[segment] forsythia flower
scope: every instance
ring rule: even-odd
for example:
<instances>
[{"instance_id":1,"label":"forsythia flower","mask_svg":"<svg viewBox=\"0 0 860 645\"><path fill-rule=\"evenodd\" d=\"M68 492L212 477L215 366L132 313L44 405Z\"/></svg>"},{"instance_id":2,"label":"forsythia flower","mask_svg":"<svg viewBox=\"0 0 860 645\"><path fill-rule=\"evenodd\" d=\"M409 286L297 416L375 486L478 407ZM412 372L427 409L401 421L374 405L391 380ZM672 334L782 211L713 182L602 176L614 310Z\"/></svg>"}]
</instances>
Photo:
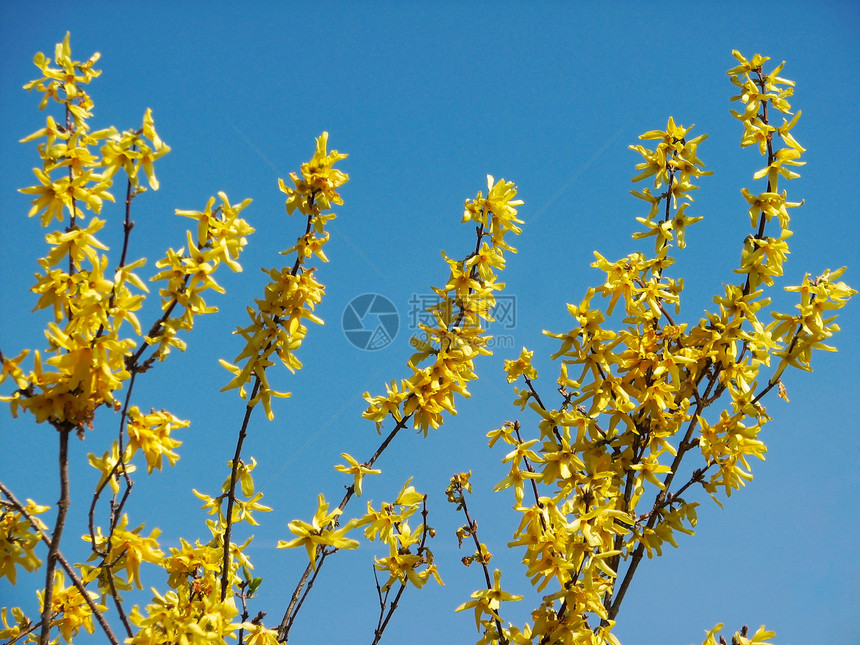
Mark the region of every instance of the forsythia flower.
<instances>
[{"instance_id":1,"label":"forsythia flower","mask_svg":"<svg viewBox=\"0 0 860 645\"><path fill-rule=\"evenodd\" d=\"M490 313L496 302L494 293L505 285L497 283L493 269L504 267L504 251L516 252L505 239L507 232L520 233L516 207L524 203L514 198L518 192L514 184L488 176L488 194L486 199L480 191L474 200L466 200L463 221L476 221L479 240L476 251L462 260L452 259L443 252L442 256L449 268L449 277L443 288L433 288L440 300L426 309L434 322L418 324L425 338L412 338L412 344L418 350L407 363L413 376L387 386L385 395L371 396L369 392L363 394L368 406L362 416L374 421L379 432L385 419L391 415L400 426L411 419L414 427L427 434L430 428L437 428L443 423L443 413L456 414L455 393L468 398L467 383L475 379L474 359L479 355L492 353L486 348L491 338L484 334L484 322L493 320ZM484 237L489 237L490 243L482 241ZM427 360L427 366L419 366Z\"/></svg>"},{"instance_id":2,"label":"forsythia flower","mask_svg":"<svg viewBox=\"0 0 860 645\"><path fill-rule=\"evenodd\" d=\"M6 638L11 643L20 637L28 628L31 624L30 620L23 612L20 608L14 606L11 610L14 623L10 625L7 618L7 608L3 606L0 610L0 620L3 624L3 628L0 631L0 638Z\"/></svg>"},{"instance_id":3,"label":"forsythia flower","mask_svg":"<svg viewBox=\"0 0 860 645\"><path fill-rule=\"evenodd\" d=\"M94 634L94 628L91 608L78 589L74 586L66 587L64 574L60 571L56 571L54 579L53 592L51 599L51 613L59 615L51 621L51 625L57 627L66 643L71 643L82 627L90 634ZM45 591L39 591L40 609L43 609ZM94 592L87 592L91 600L95 601L99 596ZM96 607L101 611L105 611L107 607L97 603Z\"/></svg>"},{"instance_id":4,"label":"forsythia flower","mask_svg":"<svg viewBox=\"0 0 860 645\"><path fill-rule=\"evenodd\" d=\"M133 454L133 450L130 446L126 446L122 460L119 457L119 443L114 441L110 452L105 452L101 458L97 458L93 453L88 454L89 464L99 471L101 475L97 488L102 487L105 483L109 484L114 494L119 492L119 484L122 473L129 474L136 471L136 466L127 462L131 460ZM121 460L122 464L119 468L117 466Z\"/></svg>"},{"instance_id":5,"label":"forsythia flower","mask_svg":"<svg viewBox=\"0 0 860 645\"><path fill-rule=\"evenodd\" d=\"M156 538L160 533L159 529L153 529L149 537L142 536L144 523L130 531L126 529L129 516L125 513L109 539L102 534L100 526L97 529L93 545L94 553L91 560L109 544L110 550L104 554L105 560L112 563L113 569L125 568L129 583L135 583L138 589L142 588L140 578L140 566L141 562L160 563L165 554L160 549ZM83 540L92 541L90 535L84 535Z\"/></svg>"},{"instance_id":6,"label":"forsythia flower","mask_svg":"<svg viewBox=\"0 0 860 645\"><path fill-rule=\"evenodd\" d=\"M179 459L179 455L173 452L173 448L180 446L182 442L171 438L170 433L175 429L188 427L191 422L181 420L163 410L157 412L153 409L150 414L145 415L141 413L137 406L131 406L128 411L128 426L129 446L133 453L142 449L147 461L147 469L150 474L154 468L162 470L162 457L166 457L172 467Z\"/></svg>"},{"instance_id":7,"label":"forsythia flower","mask_svg":"<svg viewBox=\"0 0 860 645\"><path fill-rule=\"evenodd\" d=\"M772 645L765 640L775 637L775 632L767 631L764 625L761 625L751 639L747 637L747 629L745 626L741 632L735 632L732 638L732 643L739 645ZM723 624L721 623L716 625L713 629L707 632L706 638L701 645L717 645L721 642L725 642L721 636L719 642L716 637L723 628Z\"/></svg>"},{"instance_id":8,"label":"forsythia flower","mask_svg":"<svg viewBox=\"0 0 860 645\"><path fill-rule=\"evenodd\" d=\"M134 645L150 645L154 643L178 643L183 645L196 643L223 642L226 636L235 637L233 633L242 625L231 622L238 614L233 597L220 602L220 588L214 579L195 582L191 587L185 587L160 595L153 589L154 599L147 607L145 616L135 605L130 616L131 622L139 627L139 631L125 642Z\"/></svg>"},{"instance_id":9,"label":"forsythia flower","mask_svg":"<svg viewBox=\"0 0 860 645\"><path fill-rule=\"evenodd\" d=\"M339 472L354 475L354 482L353 486L356 496L361 496L362 492L362 479L365 474L380 474L382 470L376 469L372 469L363 464L359 464L353 457L346 453L341 453L341 456L348 462L349 466L341 465L335 465L334 468Z\"/></svg>"},{"instance_id":10,"label":"forsythia flower","mask_svg":"<svg viewBox=\"0 0 860 645\"><path fill-rule=\"evenodd\" d=\"M281 191L289 195L286 204L287 213L292 214L297 208L302 214L310 216L315 214L315 208L321 211L329 210L332 204L342 205L343 201L336 190L349 180L348 175L333 167L336 162L348 157L335 150L327 153L328 132L323 132L317 140L316 150L310 162L302 164L299 177L297 173L289 173L295 187L289 187L279 178L279 186Z\"/></svg>"},{"instance_id":11,"label":"forsythia flower","mask_svg":"<svg viewBox=\"0 0 860 645\"><path fill-rule=\"evenodd\" d=\"M196 242L191 231L187 231L188 253L183 247L176 251L170 248L165 257L156 262L156 267L162 270L150 279L154 281L163 281L164 285L159 291L165 316L154 326L145 339L148 344L157 346L155 357L164 361L172 346L184 351L186 343L177 337L179 332L191 330L197 315L216 312L218 308L208 306L202 295L207 289L224 292L212 276L222 262L235 272L240 272L242 268L237 259L247 243L246 236L254 232L253 228L238 214L252 202L247 199L238 204L231 204L226 194L219 191L220 206L215 207L215 198L211 197L203 211L176 210L177 215L197 220ZM178 308L178 315L172 313Z\"/></svg>"},{"instance_id":12,"label":"forsythia flower","mask_svg":"<svg viewBox=\"0 0 860 645\"><path fill-rule=\"evenodd\" d=\"M507 374L507 379L509 383L516 381L521 375L528 379L533 379L537 378L537 371L530 363L535 352L530 352L523 348L519 358L515 360L506 360L504 366L505 371Z\"/></svg>"},{"instance_id":13,"label":"forsythia flower","mask_svg":"<svg viewBox=\"0 0 860 645\"><path fill-rule=\"evenodd\" d=\"M258 623L243 622L240 627L245 630L244 641L245 645L278 645L278 634L277 630L267 628Z\"/></svg>"},{"instance_id":14,"label":"forsythia flower","mask_svg":"<svg viewBox=\"0 0 860 645\"><path fill-rule=\"evenodd\" d=\"M35 531L33 527L23 514L4 505L0 514L0 578L5 577L14 585L16 581L16 567L20 566L30 572L35 571L41 566L42 562L35 554L35 548L40 542L40 532L47 530L45 524L34 515L46 512L50 507L38 505L32 500L28 498L25 511L36 523L39 531Z\"/></svg>"},{"instance_id":15,"label":"forsythia flower","mask_svg":"<svg viewBox=\"0 0 860 645\"><path fill-rule=\"evenodd\" d=\"M272 356L276 356L286 368L293 372L303 366L295 354L308 331L303 322L324 323L312 312L322 299L325 287L315 279L314 269L305 268L304 262L315 254L323 261L328 261L321 248L330 238L324 231L325 223L335 218L334 213L327 213L332 204L343 204L342 198L335 190L348 181L348 176L332 166L347 156L336 151L326 152L328 133L324 132L317 140L316 150L310 162L301 165L301 178L295 173L290 173L296 188L287 187L279 178L280 189L289 195L285 206L290 214L297 208L308 217L308 232L298 240L297 244L283 254L296 252L298 257L292 267L268 270L271 281L265 288L264 299L256 300L256 308L247 308L252 323L233 332L246 340L245 349L236 357L235 362L245 361L243 368L220 359L221 365L235 376L221 391L237 388L242 399L247 398L246 386L254 379L253 390L255 394L247 403L250 408L261 402L270 421L274 416L271 406L271 397L287 398L290 394L271 390L265 370L273 363Z\"/></svg>"},{"instance_id":16,"label":"forsythia flower","mask_svg":"<svg viewBox=\"0 0 860 645\"><path fill-rule=\"evenodd\" d=\"M289 541L278 541L276 548L293 548L301 545L306 548L310 562L316 569L316 553L317 547L331 546L336 549L357 549L360 543L344 536L346 533L354 527L355 523L351 521L344 527L339 529L335 528L337 518L342 512L341 508L328 513L329 506L321 493L318 498L318 508L310 524L299 520L291 521L288 526L291 532L299 537Z\"/></svg>"},{"instance_id":17,"label":"forsythia flower","mask_svg":"<svg viewBox=\"0 0 860 645\"><path fill-rule=\"evenodd\" d=\"M760 319L772 301L764 293L782 274L790 237L790 209L802 205L778 190L778 179L794 179L804 151L791 132L800 115L771 124L775 113L789 114L793 83L763 69L767 58L757 55L749 60L734 51L739 64L729 72L744 110L732 114L743 123L742 147L756 147L769 164L752 177L768 181L762 190L743 190L753 231L744 244L738 271L745 282L728 286L713 300L719 308L695 325L678 322L684 281L670 278L672 244L685 248L687 228L703 218L691 215L693 179L707 174L697 152L706 135L688 139L690 129L670 119L665 129L646 132L632 149L642 157L634 181L650 179L654 185L631 194L647 203L647 216L636 219L645 229L633 238L654 238L654 255L637 252L613 262L596 252L593 266L606 274L602 285L588 289L580 303L568 305L572 328L564 333L547 333L561 344L551 358L562 362L557 381L561 402L555 409L535 391L531 351L504 363L509 383L523 376L529 387L517 389L517 405L537 412L537 438L521 439L517 420L487 434L491 446L502 440L511 447L503 460L511 469L494 490L511 489L521 520L508 547L524 547L523 562L532 585L540 592L550 587L525 630L502 628L498 614L500 586L478 592L457 610L473 609L482 643L514 642L619 643L611 632L627 583L641 558L661 555L664 544L678 545L677 534L692 534L697 524L697 504L681 497L688 488L701 485L719 505L718 492L728 496L752 479L751 458L764 460L763 426L770 418L760 400L771 391L787 400L780 376L788 366L809 369L813 350L833 350L826 342L838 330L833 313L857 292L838 280L843 270L829 271L787 289L800 295L795 314L772 312L773 323ZM449 500L465 510L464 483L454 478L447 492ZM773 635L762 628L750 639L745 631L734 636L738 644L762 643ZM477 537L477 524L471 521L456 530L458 541ZM725 394L727 400L716 422L703 413ZM625 305L618 330L607 328L618 302ZM483 545L463 562L487 562L489 554ZM703 464L679 481L685 465L699 454ZM460 274L446 288L472 289ZM720 625L709 633L705 645L715 645ZM481 222L481 209L467 210L467 217ZM606 298L605 310L594 302ZM767 235L766 226L779 226Z\"/></svg>"},{"instance_id":18,"label":"forsythia flower","mask_svg":"<svg viewBox=\"0 0 860 645\"><path fill-rule=\"evenodd\" d=\"M497 612L502 601L513 601L522 600L523 596L515 595L501 590L500 585L501 571L497 569L494 572L494 582L492 588L488 589L475 591L471 594L472 600L459 606L455 611L462 611L466 609L474 608L475 612L476 626L480 632L482 614L487 614L497 620L501 620Z\"/></svg>"}]
</instances>

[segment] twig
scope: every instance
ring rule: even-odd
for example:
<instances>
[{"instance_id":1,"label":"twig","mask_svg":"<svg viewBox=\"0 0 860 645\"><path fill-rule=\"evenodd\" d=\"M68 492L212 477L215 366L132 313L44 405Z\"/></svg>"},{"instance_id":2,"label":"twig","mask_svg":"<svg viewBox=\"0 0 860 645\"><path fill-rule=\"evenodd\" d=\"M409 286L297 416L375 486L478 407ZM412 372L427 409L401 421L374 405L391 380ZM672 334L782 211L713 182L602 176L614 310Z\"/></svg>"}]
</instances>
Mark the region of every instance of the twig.
<instances>
[{"instance_id":1,"label":"twig","mask_svg":"<svg viewBox=\"0 0 860 645\"><path fill-rule=\"evenodd\" d=\"M69 435L72 429L63 425L57 429L59 433L59 458L60 486L61 490L55 525L48 553L46 571L46 585L43 599L42 624L40 635L40 645L48 645L50 641L51 608L53 595L53 580L59 546L65 524L66 515L70 504L69 493L68 458L68 445Z\"/></svg>"},{"instance_id":2,"label":"twig","mask_svg":"<svg viewBox=\"0 0 860 645\"><path fill-rule=\"evenodd\" d=\"M484 551L480 542L477 536L477 523L472 520L468 510L466 501L461 489L461 496L457 501L461 506L465 516L469 530L477 549L476 553L479 557L476 558L481 565L485 578L487 589L493 589L493 585L491 581L488 567L484 557ZM505 639L500 619L493 617L495 622L499 638L500 645L507 645L507 640Z\"/></svg>"}]
</instances>

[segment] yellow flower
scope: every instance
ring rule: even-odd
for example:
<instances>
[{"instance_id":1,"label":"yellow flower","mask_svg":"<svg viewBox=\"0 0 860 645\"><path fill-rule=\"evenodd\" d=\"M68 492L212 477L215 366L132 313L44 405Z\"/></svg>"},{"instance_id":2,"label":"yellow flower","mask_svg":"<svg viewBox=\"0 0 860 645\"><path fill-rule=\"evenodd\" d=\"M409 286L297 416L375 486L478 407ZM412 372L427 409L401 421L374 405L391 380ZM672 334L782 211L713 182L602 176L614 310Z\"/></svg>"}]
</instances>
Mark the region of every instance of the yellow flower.
<instances>
[{"instance_id":1,"label":"yellow flower","mask_svg":"<svg viewBox=\"0 0 860 645\"><path fill-rule=\"evenodd\" d=\"M514 198L518 192L513 182L506 182L503 178L496 182L492 175L487 175L488 195L484 199L483 194L480 190L474 200L466 200L463 221L473 221L481 225L490 235L494 248L516 251L504 241L504 235L509 231L519 234L522 230L514 225L523 222L516 217L517 211L516 207L522 205L523 201Z\"/></svg>"},{"instance_id":2,"label":"yellow flower","mask_svg":"<svg viewBox=\"0 0 860 645\"><path fill-rule=\"evenodd\" d=\"M27 571L35 571L41 566L42 562L35 554L35 549L40 543L40 532L35 531L32 525L20 512L13 510L5 510L0 516L0 578L5 577L14 585L16 581L16 567L21 566ZM49 506L39 506L33 500L28 499L25 509L41 530L46 530L46 526L34 516L49 510Z\"/></svg>"},{"instance_id":3,"label":"yellow flower","mask_svg":"<svg viewBox=\"0 0 860 645\"><path fill-rule=\"evenodd\" d=\"M142 588L140 577L140 566L142 562L160 563L165 554L160 550L157 540L160 530L155 527L148 538L142 534L145 523L130 531L126 529L128 522L128 515L124 514L121 520L113 532L110 539L110 549L104 558L116 569L125 568L129 583L134 582L138 589ZM108 544L108 538L102 534L101 527L97 527L95 538L94 548L100 551ZM91 536L88 534L83 536L84 541L91 541Z\"/></svg>"},{"instance_id":4,"label":"yellow flower","mask_svg":"<svg viewBox=\"0 0 860 645\"><path fill-rule=\"evenodd\" d=\"M249 645L279 645L277 630L267 628L261 624L250 622L243 622L240 626L245 632L244 644Z\"/></svg>"},{"instance_id":5,"label":"yellow flower","mask_svg":"<svg viewBox=\"0 0 860 645\"><path fill-rule=\"evenodd\" d=\"M180 457L172 450L183 443L169 436L174 429L188 427L191 422L182 420L163 410L157 412L153 409L149 414L142 414L137 406L131 406L128 411L128 423L129 445L133 452L142 449L147 461L147 467L149 474L154 469L162 470L162 458L166 457L172 467Z\"/></svg>"},{"instance_id":6,"label":"yellow flower","mask_svg":"<svg viewBox=\"0 0 860 645\"><path fill-rule=\"evenodd\" d=\"M119 482L124 472L128 474L136 471L136 466L127 462L131 460L133 453L131 446L126 446L123 457L123 466L117 467L119 460L119 443L114 441L110 452L105 452L101 458L97 458L92 452L88 456L88 460L91 466L100 471L101 475L97 488L108 482L114 494L119 493Z\"/></svg>"},{"instance_id":7,"label":"yellow flower","mask_svg":"<svg viewBox=\"0 0 860 645\"><path fill-rule=\"evenodd\" d=\"M0 369L0 385L10 376L14 381L17 387L22 390L27 388L28 380L20 366L23 361L29 354L31 350L23 350L19 355L14 358L7 358L0 353L0 364L2 364L2 369Z\"/></svg>"},{"instance_id":8,"label":"yellow flower","mask_svg":"<svg viewBox=\"0 0 860 645\"><path fill-rule=\"evenodd\" d=\"M420 589L432 575L439 585L443 584L433 560L433 553L426 547L420 549L418 554L412 553L410 548L420 542L426 528L422 525L414 533L405 522L400 525L396 540L389 541L389 556L382 558L375 557L375 569L388 572L390 576L387 582L382 586L382 590L388 590L395 581L399 581L405 585L407 580ZM427 565L423 570L418 568Z\"/></svg>"},{"instance_id":9,"label":"yellow flower","mask_svg":"<svg viewBox=\"0 0 860 645\"><path fill-rule=\"evenodd\" d=\"M332 166L337 162L349 156L334 150L328 154L326 150L328 137L328 132L324 132L316 140L316 150L310 162L301 165L301 178L295 173L289 173L295 187L288 187L282 179L278 180L280 190L289 196L286 202L287 214L292 214L297 208L302 214L311 215L330 209L332 203L342 205L343 201L336 189L349 181L349 176Z\"/></svg>"},{"instance_id":10,"label":"yellow flower","mask_svg":"<svg viewBox=\"0 0 860 645\"><path fill-rule=\"evenodd\" d=\"M732 50L732 55L737 59L740 64L737 66L727 71L727 74L734 76L740 74L747 74L752 71L761 70L764 63L770 59L769 57L758 55L760 54L755 54L751 61L746 59L738 50Z\"/></svg>"},{"instance_id":11,"label":"yellow flower","mask_svg":"<svg viewBox=\"0 0 860 645\"><path fill-rule=\"evenodd\" d=\"M67 643L71 643L82 627L90 634L94 634L94 627L92 617L92 611L89 605L75 586L66 587L64 574L60 571L56 571L53 586L53 594L51 598L51 612L59 615L51 621L51 625L58 627L63 638ZM38 591L41 609L44 605L44 591ZM95 601L100 596L95 592L87 592L91 600ZM100 611L105 611L107 607L96 602L96 605Z\"/></svg>"},{"instance_id":12,"label":"yellow flower","mask_svg":"<svg viewBox=\"0 0 860 645\"><path fill-rule=\"evenodd\" d=\"M482 614L487 614L496 619L500 620L497 610L499 609L501 601L515 601L522 600L523 597L502 591L500 587L500 583L501 571L497 569L494 572L494 583L492 588L473 592L470 596L474 599L459 606L455 611L461 611L467 609L474 608L475 612L476 626L480 632Z\"/></svg>"},{"instance_id":13,"label":"yellow flower","mask_svg":"<svg viewBox=\"0 0 860 645\"><path fill-rule=\"evenodd\" d=\"M372 469L363 464L359 464L353 457L346 453L341 453L341 456L348 462L348 466L339 464L334 466L335 470L342 473L354 475L354 482L353 486L356 496L361 496L362 492L362 479L365 474L380 474L382 470L376 469Z\"/></svg>"},{"instance_id":14,"label":"yellow flower","mask_svg":"<svg viewBox=\"0 0 860 645\"><path fill-rule=\"evenodd\" d=\"M343 512L339 508L329 513L328 509L329 505L325 500L323 494L318 495L318 508L310 524L299 520L291 521L288 526L291 532L298 537L288 542L282 540L277 543L276 548L293 548L299 546L305 546L312 566L316 569L316 552L318 547L330 546L336 549L358 549L359 543L355 540L345 537L346 532L354 528L355 523L351 521L344 527L340 529L335 529L337 517Z\"/></svg>"},{"instance_id":15,"label":"yellow flower","mask_svg":"<svg viewBox=\"0 0 860 645\"><path fill-rule=\"evenodd\" d=\"M32 623L19 607L13 607L11 610L14 623L10 625L7 618L7 607L3 606L0 610L0 620L3 624L3 628L0 628L0 638L8 639L8 642L13 642L29 629L28 628Z\"/></svg>"},{"instance_id":16,"label":"yellow flower","mask_svg":"<svg viewBox=\"0 0 860 645\"><path fill-rule=\"evenodd\" d=\"M524 346L519 357L517 360L505 360L504 369L507 374L507 382L511 383L517 380L519 376L523 376L527 379L537 379L537 370L531 365L531 361L534 354L533 350L528 352Z\"/></svg>"}]
</instances>

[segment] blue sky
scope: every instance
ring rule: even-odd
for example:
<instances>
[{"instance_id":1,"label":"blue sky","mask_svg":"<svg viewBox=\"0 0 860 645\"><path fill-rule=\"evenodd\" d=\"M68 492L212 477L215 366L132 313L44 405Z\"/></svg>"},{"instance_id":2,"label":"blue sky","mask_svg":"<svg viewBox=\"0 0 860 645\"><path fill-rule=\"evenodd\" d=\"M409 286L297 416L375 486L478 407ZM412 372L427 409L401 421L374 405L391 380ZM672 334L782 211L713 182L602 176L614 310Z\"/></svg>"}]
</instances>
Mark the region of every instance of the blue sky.
<instances>
[{"instance_id":1,"label":"blue sky","mask_svg":"<svg viewBox=\"0 0 860 645\"><path fill-rule=\"evenodd\" d=\"M684 319L695 323L736 266L749 220L740 187L751 187L762 157L739 147L741 125L729 115L731 49L788 61L782 75L798 83L793 106L804 111L794 134L808 150L801 178L786 185L791 200L807 202L793 212L791 254L782 286L848 263L847 282L859 285L856 172L860 12L854 2L666 3L415 3L256 3L253 10L226 3L0 3L0 8L0 218L3 228L0 346L7 355L42 344L43 315L29 313L36 299L28 290L45 235L17 189L32 184L36 151L18 140L45 125L36 98L20 88L37 74L31 58L71 33L73 55L80 60L100 50L102 75L91 87L97 127L136 128L150 106L160 135L174 150L156 165L162 188L135 201L132 256L158 258L166 246L181 247L187 220L173 216L174 208L199 209L220 189L233 200L255 199L244 214L254 227L240 274L219 276L228 293L213 300L221 313L200 320L187 349L138 382L136 402L143 409L164 407L190 422L176 469L136 479L130 521L161 527L165 546L206 533L194 488L215 494L224 478L244 408L234 393L217 394L228 379L216 359L232 360L241 348L231 333L266 280L257 267L276 267L303 228L286 215L277 182L312 154L314 136L330 131L330 146L351 155L341 164L350 177L319 275L328 293L318 312L327 325L312 329L300 355L306 367L295 376L280 373L273 381L294 395L276 404L273 424L255 414L244 455L257 457L256 481L271 507L249 552L264 580L257 606L275 624L306 561L305 551L273 551L291 518L310 518L319 492L338 500L346 479L332 469L343 450L365 460L379 443L372 423L362 420L362 392L380 393L385 382L408 375L409 301L448 277L440 250L461 258L473 245L473 228L459 224L464 199L486 188L486 173L517 182L526 224L502 278L515 301L516 324L498 332L502 347L478 365L479 380L455 417L428 438L404 433L378 464L384 475L366 482L366 499L391 500L409 475L419 491L430 493L430 523L439 531L433 545L446 587L409 590L386 633L386 642L475 642L473 615L452 613L483 581L479 571L460 566L454 530L461 522L442 494L452 473L472 469L475 494L469 505L512 593L529 591L517 554L503 548L516 524L509 495L490 492L508 470L486 447L484 434L510 418L535 423L514 407L501 363L528 345L549 394L558 368L547 358L557 344L540 333L571 328L566 308L601 278L589 265L596 249L611 260L653 244L630 239L645 205L629 195L637 155L626 148L644 131L665 127L668 116L711 136L698 150L713 176L702 178L691 213L706 218L691 230L672 275L685 277ZM857 554L858 444L854 368L860 359L860 309L855 302L842 311L837 353L816 356L814 374L793 373L784 378L792 402L769 401L768 461L755 465L755 480L720 509L704 498L697 535L642 566L622 609L616 631L623 643L699 643L714 623L768 625L781 645L857 640ZM369 546L329 561L291 635L295 643L371 640L377 612ZM0 416L0 478L20 496L52 504L58 495L54 430ZM369 353L352 346L341 329L341 315L354 296L382 294L400 311L400 332L389 346ZM114 420L105 416L83 442L73 442L73 512L84 512L94 478L85 454L104 451L115 432ZM0 583L4 604L34 603L37 580L24 576L16 588ZM104 211L114 229L99 238L115 249L120 237L120 208ZM84 558L71 525L63 549L72 560ZM503 616L522 625L532 604L518 603ZM789 308L794 301L775 292L775 301ZM165 588L154 569L149 584Z\"/></svg>"}]
</instances>

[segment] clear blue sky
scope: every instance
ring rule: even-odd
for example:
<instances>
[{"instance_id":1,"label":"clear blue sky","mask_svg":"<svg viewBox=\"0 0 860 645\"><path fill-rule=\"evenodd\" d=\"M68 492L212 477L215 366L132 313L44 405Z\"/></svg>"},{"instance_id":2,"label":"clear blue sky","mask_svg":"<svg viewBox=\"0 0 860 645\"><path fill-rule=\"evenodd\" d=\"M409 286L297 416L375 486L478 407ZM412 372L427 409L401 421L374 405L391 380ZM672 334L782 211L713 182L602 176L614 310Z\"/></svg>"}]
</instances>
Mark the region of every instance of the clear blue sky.
<instances>
[{"instance_id":1,"label":"clear blue sky","mask_svg":"<svg viewBox=\"0 0 860 645\"><path fill-rule=\"evenodd\" d=\"M736 265L749 224L741 189L763 163L755 150L740 150L741 125L729 115L731 49L789 61L782 75L798 83L793 105L804 112L794 133L808 151L801 179L787 184L790 200L807 202L793 212L791 252L782 286L848 263L847 282L860 286L857 177L860 11L854 2L664 3L432 3L247 3L16 3L0 1L0 218L2 222L0 346L7 355L42 344L43 315L29 315L36 298L28 292L44 235L18 188L32 185L36 151L18 140L45 125L36 98L20 88L37 73L31 59L70 33L76 59L100 50L102 75L92 86L96 126L138 127L145 108L151 106L159 133L174 151L156 165L162 188L135 201L132 256L158 258L166 246L181 247L187 220L173 216L173 208L198 209L220 189L234 200L255 199L245 214L255 228L239 275L220 275L228 295L214 299L221 313L200 320L187 350L139 381L136 402L143 409L164 407L190 421L177 468L136 480L130 521L162 528L164 546L206 534L194 487L215 495L225 476L244 408L234 393L216 393L228 379L216 358L233 359L241 347L230 334L265 281L258 268L276 266L303 226L286 215L276 183L311 155L314 137L328 129L331 147L350 154L343 167L350 177L319 275L328 292L319 312L327 325L312 329L300 355L306 366L296 377L281 374L273 381L294 395L276 403L274 424L255 414L244 454L259 459L256 480L275 512L265 515L249 552L265 581L257 605L275 625L306 559L305 550L273 551L276 540L288 538L287 521L312 515L318 492L339 501L346 478L332 471L342 450L366 460L379 442L372 423L362 420L362 393L408 374L408 301L448 277L439 250L460 258L473 246L473 228L459 224L464 199L485 188L486 173L518 183L526 224L502 278L516 299L516 327L505 331L513 345L480 362L472 398L457 405L461 413L427 438L404 433L378 464L383 470L353 507L392 499L408 475L430 498L430 523L440 532L432 544L446 587L408 590L384 638L388 643L469 643L477 640L472 613L452 613L482 582L480 571L461 567L453 531L461 522L442 494L452 473L472 469L476 493L469 504L511 592L528 592L517 552L504 552L516 520L510 495L489 493L508 468L486 449L484 434L509 419L535 420L513 408L501 365L524 345L534 350L548 397L558 368L547 358L557 345L539 332L571 328L566 308L601 278L589 265L594 249L613 259L653 245L629 239L645 205L628 194L637 156L626 148L644 131L665 127L668 116L711 135L698 152L714 176L703 178L691 213L706 217L690 233L673 275L686 277L685 320L695 322ZM837 354L817 355L814 374L787 375L790 404L769 400L768 461L755 464L755 480L720 509L704 498L697 535L640 568L615 630L624 644L699 643L714 623L769 625L781 645L857 641L858 436L856 366L860 360L860 304L843 309ZM292 634L291 643L370 642L376 617L370 546L328 561ZM55 431L0 414L0 479L19 495L54 505L57 495ZM348 303L362 293L382 293L399 308L402 326L394 343L374 353L357 350L343 335L339 319ZM102 453L115 433L115 420L103 417L83 443L73 442L73 513L84 513L94 477L85 454ZM3 604L35 604L35 579L23 576L16 589L0 582ZM100 237L116 251L121 211L109 206L104 213L115 230ZM83 558L73 523L62 548L72 560ZM521 625L532 605L512 602L505 617ZM149 583L163 590L166 581L153 568Z\"/></svg>"}]
</instances>

